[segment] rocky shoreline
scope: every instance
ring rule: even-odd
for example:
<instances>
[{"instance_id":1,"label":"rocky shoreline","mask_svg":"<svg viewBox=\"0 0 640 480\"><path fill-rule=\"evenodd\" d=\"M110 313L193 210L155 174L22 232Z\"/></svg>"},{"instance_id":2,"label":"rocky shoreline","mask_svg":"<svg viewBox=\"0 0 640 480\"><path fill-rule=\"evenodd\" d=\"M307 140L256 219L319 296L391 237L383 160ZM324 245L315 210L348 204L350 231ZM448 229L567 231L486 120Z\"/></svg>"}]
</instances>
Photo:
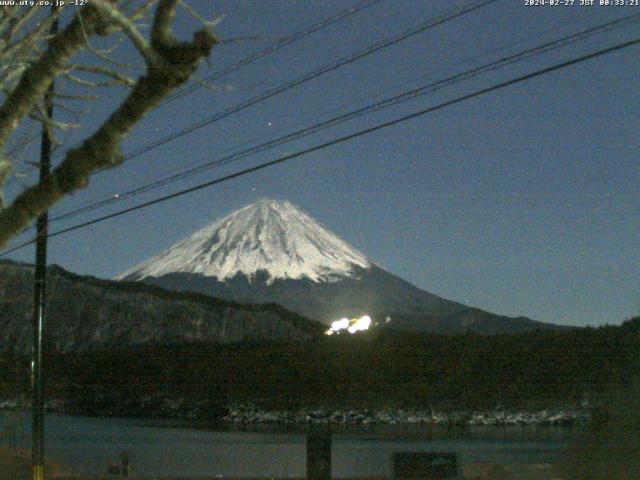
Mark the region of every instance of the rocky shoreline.
<instances>
[{"instance_id":1,"label":"rocky shoreline","mask_svg":"<svg viewBox=\"0 0 640 480\"><path fill-rule=\"evenodd\" d=\"M589 417L585 411L559 409L530 412L509 412L500 410L477 412L428 412L417 410L388 409L380 410L368 410L301 409L296 411L269 411L250 406L239 406L230 410L223 420L234 424L266 424L270 423L296 425L356 425L379 424L393 425L398 424L452 426L568 426L586 423Z\"/></svg>"},{"instance_id":2,"label":"rocky shoreline","mask_svg":"<svg viewBox=\"0 0 640 480\"><path fill-rule=\"evenodd\" d=\"M403 409L351 409L305 408L290 410L268 410L249 404L240 404L229 407L214 406L183 400L142 398L125 404L112 405L108 409L103 402L99 408L79 410L67 401L59 400L47 401L46 410L55 413L90 416L113 417L133 417L160 418L216 422L239 425L251 424L310 425L403 425L466 426L570 426L586 424L590 416L586 409L565 409L559 408L534 411L510 411L499 409L488 411L467 411L443 412ZM23 399L0 400L0 410L27 410L30 404Z\"/></svg>"}]
</instances>

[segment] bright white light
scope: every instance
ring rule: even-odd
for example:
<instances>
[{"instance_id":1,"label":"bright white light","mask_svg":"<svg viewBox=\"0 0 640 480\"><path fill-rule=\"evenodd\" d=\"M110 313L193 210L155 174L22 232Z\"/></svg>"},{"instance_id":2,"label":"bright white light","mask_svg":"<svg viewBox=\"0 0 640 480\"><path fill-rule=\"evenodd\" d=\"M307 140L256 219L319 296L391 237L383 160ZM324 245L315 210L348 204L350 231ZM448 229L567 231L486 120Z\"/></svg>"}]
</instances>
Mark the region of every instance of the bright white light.
<instances>
[{"instance_id":1,"label":"bright white light","mask_svg":"<svg viewBox=\"0 0 640 480\"><path fill-rule=\"evenodd\" d=\"M350 323L349 319L345 318L342 318L342 319L332 322L331 327L332 330L337 331L341 330L346 329L349 327Z\"/></svg>"},{"instance_id":2,"label":"bright white light","mask_svg":"<svg viewBox=\"0 0 640 480\"><path fill-rule=\"evenodd\" d=\"M351 324L348 328L349 333L354 333L360 331L368 330L372 322L371 318L369 316L365 315Z\"/></svg>"},{"instance_id":3,"label":"bright white light","mask_svg":"<svg viewBox=\"0 0 640 480\"><path fill-rule=\"evenodd\" d=\"M358 331L368 330L372 323L371 318L367 315L366 315L358 319L354 319L350 320L345 318L332 322L330 329L325 332L326 335L331 335L335 333L339 333L345 330L352 334Z\"/></svg>"}]
</instances>

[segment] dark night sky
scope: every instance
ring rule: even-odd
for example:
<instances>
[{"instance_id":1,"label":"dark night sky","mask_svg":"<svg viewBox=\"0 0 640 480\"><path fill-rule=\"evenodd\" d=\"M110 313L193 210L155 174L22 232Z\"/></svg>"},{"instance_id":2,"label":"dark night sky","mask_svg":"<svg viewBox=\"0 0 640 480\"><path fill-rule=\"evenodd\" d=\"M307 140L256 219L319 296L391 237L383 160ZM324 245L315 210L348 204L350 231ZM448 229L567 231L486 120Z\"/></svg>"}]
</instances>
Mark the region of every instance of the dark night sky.
<instances>
[{"instance_id":1,"label":"dark night sky","mask_svg":"<svg viewBox=\"0 0 640 480\"><path fill-rule=\"evenodd\" d=\"M385 268L430 292L501 314L525 315L538 320L574 325L617 323L640 312L640 194L639 127L640 123L640 47L636 46L486 95L229 182L50 240L50 261L75 272L108 278L155 254L221 216L264 196L290 200ZM136 158L120 168L95 175L89 187L57 206L54 215L219 157L246 143L253 145L337 114L612 19L640 12L640 7L560 6L525 6L524 0L501 0L297 87ZM214 85L161 107L142 122L122 148L128 152L333 61L471 1L384 0L371 7L216 81ZM223 175L424 108L549 65L640 36L640 24L634 24L476 78L223 167L52 226L52 231ZM208 18L225 15L216 30L221 39L257 37L220 44L198 75L212 73L358 2L344 0L190 1L191 6ZM105 100L95 102L72 141L94 128L122 96L114 91ZM183 14L177 20L177 31L186 36L198 26ZM27 247L9 258L32 262L34 250ZM124 48L122 57L134 61L134 53Z\"/></svg>"}]
</instances>

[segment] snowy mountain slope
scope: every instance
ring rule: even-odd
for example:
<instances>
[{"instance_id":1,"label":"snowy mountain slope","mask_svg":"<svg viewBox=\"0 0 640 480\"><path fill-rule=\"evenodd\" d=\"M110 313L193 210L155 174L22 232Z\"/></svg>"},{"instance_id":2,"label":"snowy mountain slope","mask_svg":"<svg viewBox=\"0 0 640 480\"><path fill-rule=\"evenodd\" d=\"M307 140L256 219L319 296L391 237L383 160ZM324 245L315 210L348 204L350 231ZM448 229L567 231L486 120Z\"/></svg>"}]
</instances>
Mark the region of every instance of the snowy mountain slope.
<instances>
[{"instance_id":1,"label":"snowy mountain slope","mask_svg":"<svg viewBox=\"0 0 640 480\"><path fill-rule=\"evenodd\" d=\"M155 277L178 272L199 274L222 281L232 278L239 273L251 279L260 271L266 272L269 284L278 279L296 279L307 278L315 282L334 281L340 278L353 277L356 267L367 269L373 264L361 253L330 232L306 214L289 202L264 199L239 210L183 240L159 255L119 275L116 279L140 280L149 277Z\"/></svg>"},{"instance_id":2,"label":"snowy mountain slope","mask_svg":"<svg viewBox=\"0 0 640 480\"><path fill-rule=\"evenodd\" d=\"M287 201L262 200L239 210L202 230L157 256L119 275L117 279L140 281L172 290L195 292L244 303L276 303L305 317L328 324L339 318L369 315L376 321L385 322L388 316L392 318L389 327L425 332L454 333L469 331L486 334L519 332L543 328L556 327L522 317L513 318L497 315L445 299L421 289L386 271Z\"/></svg>"}]
</instances>

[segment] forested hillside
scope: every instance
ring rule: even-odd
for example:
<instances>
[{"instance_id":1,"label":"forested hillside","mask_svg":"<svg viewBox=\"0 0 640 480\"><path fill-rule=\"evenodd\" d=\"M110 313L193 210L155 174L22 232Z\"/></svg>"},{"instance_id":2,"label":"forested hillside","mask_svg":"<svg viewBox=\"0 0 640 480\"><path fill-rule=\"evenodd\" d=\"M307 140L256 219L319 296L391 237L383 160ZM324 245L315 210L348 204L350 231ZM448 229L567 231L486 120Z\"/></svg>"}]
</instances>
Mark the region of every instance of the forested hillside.
<instances>
[{"instance_id":1,"label":"forested hillside","mask_svg":"<svg viewBox=\"0 0 640 480\"><path fill-rule=\"evenodd\" d=\"M199 401L203 409L249 403L265 408L293 409L312 406L362 408L433 408L441 411L502 408L509 409L533 409L593 405L611 393L625 389L636 380L640 365L640 317L618 326L562 331L543 331L517 335L481 336L470 334L450 336L424 335L375 330L352 336L342 335L295 343L243 343L220 345L195 344L133 349L105 350L95 353L52 353L46 358L49 398L74 400L87 413L100 414L109 403L111 413L117 403L145 398L150 414L160 414L159 406L171 399L178 402L188 398ZM2 397L25 394L28 387L28 362L25 357L4 355L2 359ZM116 413L127 414L125 407Z\"/></svg>"},{"instance_id":2,"label":"forested hillside","mask_svg":"<svg viewBox=\"0 0 640 480\"><path fill-rule=\"evenodd\" d=\"M54 266L48 271L48 314L45 340L49 349L61 351L86 351L103 348L125 348L152 344L161 345L190 342L223 343L260 340L292 341L309 339L322 334L324 328L320 324L308 320L277 305L250 305L215 299L200 294L172 292L156 287L131 282L117 282L76 275ZM33 266L0 261L0 352L27 353L31 347L31 324L33 293Z\"/></svg>"}]
</instances>

